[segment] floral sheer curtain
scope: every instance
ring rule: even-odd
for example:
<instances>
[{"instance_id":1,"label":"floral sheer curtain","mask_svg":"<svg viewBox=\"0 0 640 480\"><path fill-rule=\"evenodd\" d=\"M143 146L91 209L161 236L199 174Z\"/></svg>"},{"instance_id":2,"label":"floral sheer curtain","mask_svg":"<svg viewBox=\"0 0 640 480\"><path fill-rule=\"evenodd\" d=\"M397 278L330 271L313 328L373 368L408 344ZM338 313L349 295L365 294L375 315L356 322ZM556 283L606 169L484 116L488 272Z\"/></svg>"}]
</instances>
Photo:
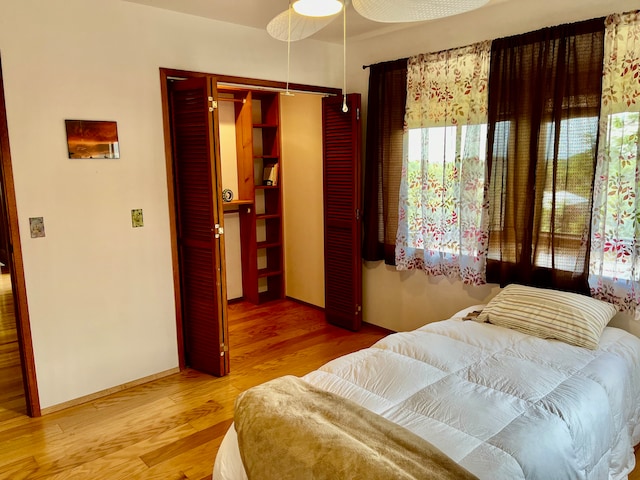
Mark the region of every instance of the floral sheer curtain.
<instances>
[{"instance_id":1,"label":"floral sheer curtain","mask_svg":"<svg viewBox=\"0 0 640 480\"><path fill-rule=\"evenodd\" d=\"M485 261L487 246L486 216L488 207L484 201L488 92L487 88L491 42L484 42L461 48L411 57L407 66L407 102L405 116L404 155L400 190L398 231L396 241L396 265L399 270L420 269L431 275L443 275L476 285L485 283Z\"/></svg>"},{"instance_id":2,"label":"floral sheer curtain","mask_svg":"<svg viewBox=\"0 0 640 480\"><path fill-rule=\"evenodd\" d=\"M640 192L639 136L640 132L640 11L618 14L607 17L605 25L605 45L598 156L594 189L589 280L592 296L618 305L621 310L631 314L637 311L640 301Z\"/></svg>"}]
</instances>

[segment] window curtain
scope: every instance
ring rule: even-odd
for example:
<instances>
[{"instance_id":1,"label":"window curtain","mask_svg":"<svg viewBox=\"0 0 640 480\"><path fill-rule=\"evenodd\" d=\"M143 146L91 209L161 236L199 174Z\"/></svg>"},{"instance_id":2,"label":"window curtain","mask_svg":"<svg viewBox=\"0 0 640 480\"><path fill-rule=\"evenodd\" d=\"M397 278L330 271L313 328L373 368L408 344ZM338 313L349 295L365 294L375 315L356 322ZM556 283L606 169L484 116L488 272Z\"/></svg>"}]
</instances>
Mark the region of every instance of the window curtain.
<instances>
[{"instance_id":1,"label":"window curtain","mask_svg":"<svg viewBox=\"0 0 640 480\"><path fill-rule=\"evenodd\" d=\"M595 177L590 269L591 273L589 280L593 296L615 304L624 312L634 314L640 304L640 171L638 138L640 134L640 11L613 15L606 18L605 47L597 171Z\"/></svg>"},{"instance_id":2,"label":"window curtain","mask_svg":"<svg viewBox=\"0 0 640 480\"><path fill-rule=\"evenodd\" d=\"M396 264L398 269L420 269L430 275L443 275L476 285L485 283L486 226L486 206L484 199L486 156L487 90L490 48L490 42L483 42L466 47L411 57L408 62L403 165L399 201L399 218L396 245Z\"/></svg>"},{"instance_id":3,"label":"window curtain","mask_svg":"<svg viewBox=\"0 0 640 480\"><path fill-rule=\"evenodd\" d=\"M369 79L365 166L364 171L363 234L362 256L365 260L372 261L382 260L391 265L395 265L395 242L398 219L398 203L402 162L403 134L406 92L407 58L371 65Z\"/></svg>"},{"instance_id":4,"label":"window curtain","mask_svg":"<svg viewBox=\"0 0 640 480\"><path fill-rule=\"evenodd\" d=\"M495 40L492 45L489 87L489 133L488 159L491 171L488 195L490 210L489 253L487 263L487 281L503 285L515 283L589 293L588 277L592 192L596 160L603 52L604 18L585 22L549 28L517 36Z\"/></svg>"}]
</instances>

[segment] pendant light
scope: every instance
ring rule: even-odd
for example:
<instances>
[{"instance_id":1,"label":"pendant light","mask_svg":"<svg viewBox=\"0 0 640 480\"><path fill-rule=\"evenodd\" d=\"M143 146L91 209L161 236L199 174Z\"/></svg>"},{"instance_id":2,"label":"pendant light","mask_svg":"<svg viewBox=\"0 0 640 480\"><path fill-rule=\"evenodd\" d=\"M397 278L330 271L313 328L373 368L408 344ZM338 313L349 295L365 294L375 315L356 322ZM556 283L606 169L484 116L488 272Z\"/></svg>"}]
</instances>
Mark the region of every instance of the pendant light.
<instances>
[{"instance_id":1,"label":"pendant light","mask_svg":"<svg viewBox=\"0 0 640 480\"><path fill-rule=\"evenodd\" d=\"M342 1L337 0L296 0L293 4L293 9L298 13L302 15L314 17L323 17L337 14L343 7Z\"/></svg>"}]
</instances>

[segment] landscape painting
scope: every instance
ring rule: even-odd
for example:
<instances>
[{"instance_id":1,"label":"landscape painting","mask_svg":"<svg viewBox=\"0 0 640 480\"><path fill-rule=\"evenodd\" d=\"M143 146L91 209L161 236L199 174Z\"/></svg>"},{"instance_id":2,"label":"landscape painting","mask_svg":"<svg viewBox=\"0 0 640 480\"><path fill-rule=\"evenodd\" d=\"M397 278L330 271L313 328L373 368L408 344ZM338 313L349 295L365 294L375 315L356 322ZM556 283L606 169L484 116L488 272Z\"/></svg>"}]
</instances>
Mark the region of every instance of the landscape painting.
<instances>
[{"instance_id":1,"label":"landscape painting","mask_svg":"<svg viewBox=\"0 0 640 480\"><path fill-rule=\"evenodd\" d=\"M65 120L68 146L68 154L70 159L117 159L120 157L118 140L117 125L116 121Z\"/></svg>"}]
</instances>

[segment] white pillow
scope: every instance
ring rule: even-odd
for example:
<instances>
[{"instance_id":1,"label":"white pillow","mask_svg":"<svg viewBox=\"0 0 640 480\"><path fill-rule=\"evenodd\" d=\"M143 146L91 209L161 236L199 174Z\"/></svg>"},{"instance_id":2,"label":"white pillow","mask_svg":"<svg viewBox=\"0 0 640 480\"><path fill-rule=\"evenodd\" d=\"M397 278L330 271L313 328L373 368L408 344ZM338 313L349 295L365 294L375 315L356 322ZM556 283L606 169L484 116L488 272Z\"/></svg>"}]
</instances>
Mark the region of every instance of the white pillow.
<instances>
[{"instance_id":1,"label":"white pillow","mask_svg":"<svg viewBox=\"0 0 640 480\"><path fill-rule=\"evenodd\" d=\"M510 284L491 300L478 317L478 321L486 322L520 331L527 334L547 339L556 339L574 345L596 350L603 330L617 311L614 305L583 295L567 292Z\"/></svg>"}]
</instances>

